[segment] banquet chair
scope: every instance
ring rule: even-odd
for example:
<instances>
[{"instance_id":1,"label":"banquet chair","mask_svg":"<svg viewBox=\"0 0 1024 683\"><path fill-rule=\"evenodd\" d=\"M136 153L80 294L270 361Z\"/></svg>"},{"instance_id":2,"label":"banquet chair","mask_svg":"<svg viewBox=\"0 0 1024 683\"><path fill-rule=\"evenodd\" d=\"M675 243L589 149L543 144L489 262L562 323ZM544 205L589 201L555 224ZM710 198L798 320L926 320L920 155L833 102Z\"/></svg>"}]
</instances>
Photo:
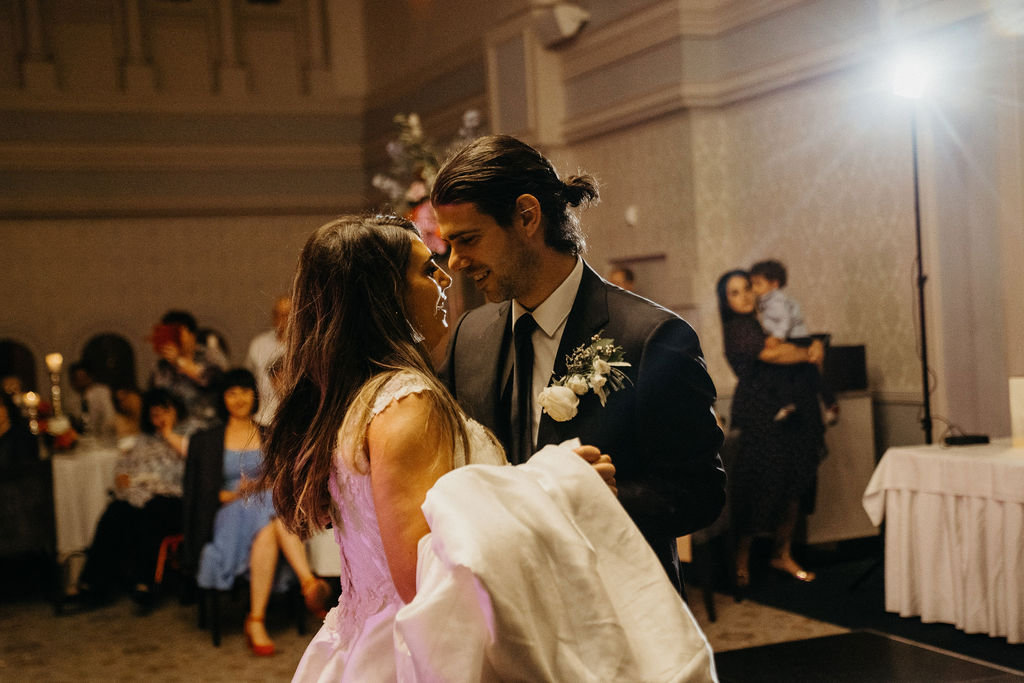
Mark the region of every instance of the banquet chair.
<instances>
[{"instance_id":1,"label":"banquet chair","mask_svg":"<svg viewBox=\"0 0 1024 683\"><path fill-rule=\"evenodd\" d=\"M200 630L209 628L213 645L218 648L221 643L221 615L225 596L237 602L241 593L245 596L246 608L248 612L248 579L243 576L236 579L231 589L224 591L213 589L199 588L198 623ZM288 573L287 587L284 591L284 600L289 618L294 619L298 634L306 635L306 607L298 581L289 567L285 566L278 569ZM271 605L274 602L272 593Z\"/></svg>"},{"instance_id":2,"label":"banquet chair","mask_svg":"<svg viewBox=\"0 0 1024 683\"><path fill-rule=\"evenodd\" d=\"M159 591L162 586L166 569L169 568L176 571L180 570L179 553L181 545L184 539L184 534L180 533L166 536L162 541L158 552L157 561L154 574L154 587Z\"/></svg>"},{"instance_id":3,"label":"banquet chair","mask_svg":"<svg viewBox=\"0 0 1024 683\"><path fill-rule=\"evenodd\" d=\"M709 621L713 623L717 617L714 601L714 580L721 570L720 563L725 565L727 571L732 567L735 560L731 552L735 542L730 526L729 499L717 519L711 525L692 534L692 559L690 567L692 576L700 586L703 600ZM725 438L720 449L720 455L724 468L727 473L731 470L738 447L738 433L733 430L725 430Z\"/></svg>"}]
</instances>

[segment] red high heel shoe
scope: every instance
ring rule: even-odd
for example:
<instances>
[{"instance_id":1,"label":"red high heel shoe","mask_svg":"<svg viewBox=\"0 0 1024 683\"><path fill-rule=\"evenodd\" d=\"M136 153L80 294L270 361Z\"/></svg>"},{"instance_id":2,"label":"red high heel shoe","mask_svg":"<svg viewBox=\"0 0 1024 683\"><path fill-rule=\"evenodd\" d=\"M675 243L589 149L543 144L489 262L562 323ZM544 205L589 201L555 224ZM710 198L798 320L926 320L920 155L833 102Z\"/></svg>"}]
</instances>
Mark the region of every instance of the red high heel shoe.
<instances>
[{"instance_id":1,"label":"red high heel shoe","mask_svg":"<svg viewBox=\"0 0 1024 683\"><path fill-rule=\"evenodd\" d=\"M324 580L315 576L312 576L301 584L301 591L305 604L310 613L322 620L326 617L328 609L326 604L331 594L331 589L329 584Z\"/></svg>"},{"instance_id":2,"label":"red high heel shoe","mask_svg":"<svg viewBox=\"0 0 1024 683\"><path fill-rule=\"evenodd\" d=\"M275 647L273 643L261 645L257 645L254 641L250 632L250 623L258 623L262 624L265 620L261 617L256 617L250 614L246 618L244 628L247 644L255 656L269 656L275 654Z\"/></svg>"}]
</instances>

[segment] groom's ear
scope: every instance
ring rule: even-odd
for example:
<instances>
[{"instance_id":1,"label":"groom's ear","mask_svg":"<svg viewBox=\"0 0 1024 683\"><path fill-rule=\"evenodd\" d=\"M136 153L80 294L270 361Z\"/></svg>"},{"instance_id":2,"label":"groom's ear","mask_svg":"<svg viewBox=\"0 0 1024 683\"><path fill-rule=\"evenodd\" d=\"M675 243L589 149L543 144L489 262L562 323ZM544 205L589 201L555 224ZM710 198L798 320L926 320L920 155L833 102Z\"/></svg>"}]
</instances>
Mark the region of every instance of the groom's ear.
<instances>
[{"instance_id":1,"label":"groom's ear","mask_svg":"<svg viewBox=\"0 0 1024 683\"><path fill-rule=\"evenodd\" d=\"M530 238L537 234L541 227L542 221L542 217L540 204L536 197L530 194L521 194L516 201L516 210L513 220L513 224L525 237Z\"/></svg>"}]
</instances>

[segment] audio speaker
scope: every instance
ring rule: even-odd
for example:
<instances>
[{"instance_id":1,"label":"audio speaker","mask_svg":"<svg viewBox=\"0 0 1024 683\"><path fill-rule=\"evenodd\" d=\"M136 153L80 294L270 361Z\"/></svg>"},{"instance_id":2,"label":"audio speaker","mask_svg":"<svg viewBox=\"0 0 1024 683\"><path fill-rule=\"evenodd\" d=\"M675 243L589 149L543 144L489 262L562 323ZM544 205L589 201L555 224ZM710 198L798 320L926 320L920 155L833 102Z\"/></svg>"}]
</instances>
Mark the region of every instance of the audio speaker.
<instances>
[{"instance_id":1,"label":"audio speaker","mask_svg":"<svg viewBox=\"0 0 1024 683\"><path fill-rule=\"evenodd\" d=\"M866 354L864 345L832 345L827 347L824 365L823 375L828 387L834 392L861 391L868 389L866 366Z\"/></svg>"}]
</instances>

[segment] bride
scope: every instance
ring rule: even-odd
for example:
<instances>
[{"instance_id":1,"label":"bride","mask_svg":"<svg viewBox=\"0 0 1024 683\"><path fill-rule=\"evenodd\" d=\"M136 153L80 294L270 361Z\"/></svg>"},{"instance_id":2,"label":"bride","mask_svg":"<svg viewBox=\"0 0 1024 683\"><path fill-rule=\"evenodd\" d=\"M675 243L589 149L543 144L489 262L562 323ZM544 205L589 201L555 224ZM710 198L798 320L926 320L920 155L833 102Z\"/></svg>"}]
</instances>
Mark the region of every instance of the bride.
<instances>
[{"instance_id":1,"label":"bride","mask_svg":"<svg viewBox=\"0 0 1024 683\"><path fill-rule=\"evenodd\" d=\"M715 680L714 665L707 641L614 494L614 470L608 457L592 447L547 447L521 466L509 467L495 437L465 415L433 373L428 351L444 341L447 327L444 292L452 280L435 262L411 222L392 216L343 216L319 228L304 245L295 274L285 356L285 392L269 433L261 485L271 488L280 519L303 537L331 524L341 551L342 595L300 661L295 681Z\"/></svg>"}]
</instances>

